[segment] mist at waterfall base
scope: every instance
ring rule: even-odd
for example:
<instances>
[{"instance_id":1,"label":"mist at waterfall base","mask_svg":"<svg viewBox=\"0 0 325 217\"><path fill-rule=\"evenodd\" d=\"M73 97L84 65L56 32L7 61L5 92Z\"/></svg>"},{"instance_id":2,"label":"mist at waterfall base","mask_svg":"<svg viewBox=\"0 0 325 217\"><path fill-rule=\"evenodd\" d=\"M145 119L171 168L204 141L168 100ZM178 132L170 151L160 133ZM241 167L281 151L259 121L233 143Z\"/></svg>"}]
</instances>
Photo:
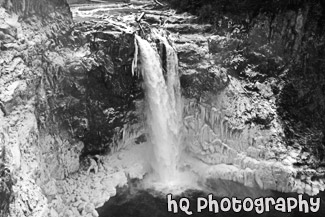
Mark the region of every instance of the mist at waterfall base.
<instances>
[{"instance_id":1,"label":"mist at waterfall base","mask_svg":"<svg viewBox=\"0 0 325 217\"><path fill-rule=\"evenodd\" d=\"M211 212L207 209L200 213L196 213L196 201L198 197L205 197L212 192L216 200L220 201L223 197L252 198L271 196L275 198L280 197L288 197L297 196L297 194L287 194L271 191L265 191L258 189L246 187L241 184L229 181L204 180L204 186L198 184L199 178L186 169L182 169L180 161L182 150L181 137L182 107L179 78L178 73L178 62L176 53L164 35L160 32L154 30L152 34L154 41L159 41L160 53L163 49L163 59L156 49L147 41L136 35L134 67L137 67L141 74L144 82L144 88L146 95L146 116L148 132L149 136L148 140L148 149L149 156L148 161L152 169L151 173L147 174L143 180L129 180L128 186L117 189L117 195L113 197L102 207L97 210L100 217L150 217L189 216L184 212L180 211L177 213L168 212L166 195L170 193L173 194L173 198L177 200L182 197L186 197L190 200L191 208L193 212L193 216L225 216L229 217L244 216L292 217L309 216L325 216L324 212L304 214L295 211L290 213L283 213L273 210L258 215L255 211L249 212L241 212L237 213L232 211L215 213ZM325 207L324 198L320 207Z\"/></svg>"}]
</instances>

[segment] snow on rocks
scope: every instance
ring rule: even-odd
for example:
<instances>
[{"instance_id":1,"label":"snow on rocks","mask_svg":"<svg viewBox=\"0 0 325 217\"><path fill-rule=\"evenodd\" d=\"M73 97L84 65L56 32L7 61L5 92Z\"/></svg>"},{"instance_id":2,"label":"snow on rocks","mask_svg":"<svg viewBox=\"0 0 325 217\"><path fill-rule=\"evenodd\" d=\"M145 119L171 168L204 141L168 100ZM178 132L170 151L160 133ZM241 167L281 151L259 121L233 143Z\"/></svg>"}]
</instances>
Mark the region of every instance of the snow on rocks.
<instances>
[{"instance_id":1,"label":"snow on rocks","mask_svg":"<svg viewBox=\"0 0 325 217\"><path fill-rule=\"evenodd\" d=\"M146 172L147 164L143 157L143 153L145 153L146 148L146 144L143 144L135 146L131 146L126 149L111 155L105 156L103 158L104 165L99 169L98 173L90 172L89 174L85 171L79 171L62 180L56 182L57 189L58 193L54 199L49 204L50 216L75 216L88 216L97 217L98 215L96 208L103 206L105 202L109 200L109 198L115 196L117 187L121 187L127 184L129 178L142 178Z\"/></svg>"}]
</instances>

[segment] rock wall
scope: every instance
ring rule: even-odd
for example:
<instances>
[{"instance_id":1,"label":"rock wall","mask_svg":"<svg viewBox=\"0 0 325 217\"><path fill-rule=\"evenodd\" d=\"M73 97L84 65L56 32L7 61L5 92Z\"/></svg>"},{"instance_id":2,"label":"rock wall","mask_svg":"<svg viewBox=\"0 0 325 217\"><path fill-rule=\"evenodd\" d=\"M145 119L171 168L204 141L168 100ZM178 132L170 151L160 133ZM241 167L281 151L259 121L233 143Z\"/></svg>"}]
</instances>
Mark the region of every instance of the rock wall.
<instances>
[{"instance_id":1,"label":"rock wall","mask_svg":"<svg viewBox=\"0 0 325 217\"><path fill-rule=\"evenodd\" d=\"M80 68L80 63L74 63L69 66L71 74L67 76L78 89L70 92L77 92L83 90L79 94L74 96L80 101L67 106L64 110L66 118L70 118L71 126L74 130L75 135L81 139L85 144L85 153L96 153L103 152L107 153L117 147L120 140L128 136L124 135L128 127L139 122L139 114L135 113L137 107L135 101L143 98L143 93L138 78L132 76L132 64L134 53L134 38L132 34L125 34L123 28L119 29L116 23L108 21L91 21L83 23L79 23L75 28L74 32L87 43L81 46L89 47L90 54L83 60L89 66ZM134 131L134 139L137 137ZM131 139L131 135L127 137Z\"/></svg>"},{"instance_id":2,"label":"rock wall","mask_svg":"<svg viewBox=\"0 0 325 217\"><path fill-rule=\"evenodd\" d=\"M184 139L188 152L206 164L210 165L202 176L236 181L252 187L282 191L297 191L301 193L315 194L324 188L324 170L322 166L324 162L324 136L322 132L324 128L322 99L324 95L323 84L323 64L315 59L323 59L323 29L320 24L324 19L324 8L321 2L304 2L298 1L286 3L247 1L239 1L235 4L225 1L168 1L181 12L190 12L198 16L191 16L187 13L178 14L179 20L167 19L165 27L174 33L175 44L178 51L182 73L181 80L185 101L184 116L185 134Z\"/></svg>"},{"instance_id":3,"label":"rock wall","mask_svg":"<svg viewBox=\"0 0 325 217\"><path fill-rule=\"evenodd\" d=\"M107 22L87 22L75 25L72 21L72 15L66 1L47 1L0 1L0 36L0 107L0 145L0 172L1 216L47 216L50 210L54 215L57 202L64 203L58 191L70 183L64 182L81 168L80 162L87 163L82 156L92 155L117 151L123 145L136 142L138 138L142 134L141 115L133 111L141 111L142 103L136 101L142 98L142 91L137 78L132 76L132 65L134 49L133 36L122 31L119 24Z\"/></svg>"},{"instance_id":4,"label":"rock wall","mask_svg":"<svg viewBox=\"0 0 325 217\"><path fill-rule=\"evenodd\" d=\"M46 119L53 108L48 105L47 90L44 82L62 70L57 60L48 56L50 50L57 53L61 46L66 43L65 39L70 30L72 22L70 11L65 1L0 1L0 15L0 47L1 51L0 58L0 98L1 110L0 114L1 156L1 195L0 205L1 209L1 216L6 216L9 212L9 216L45 216L47 209L47 199L44 195L53 195L53 179L63 179L68 173L74 173L79 167L79 155L83 145L77 141L73 141L68 134L64 135L59 132L57 123L53 122L51 127L49 123L45 124Z\"/></svg>"},{"instance_id":5,"label":"rock wall","mask_svg":"<svg viewBox=\"0 0 325 217\"><path fill-rule=\"evenodd\" d=\"M248 93L266 95L270 94L275 96L276 113L280 118L284 129L286 145L302 147L308 159L301 160L300 165L308 165L315 168L324 164L324 112L323 100L324 96L324 63L321 59L324 59L324 29L322 25L325 18L323 1L292 1L280 2L272 0L261 2L255 0L230 2L222 1L194 1L190 0L176 1L170 0L171 5L179 11L188 11L196 15L199 23L209 23L214 34L209 43L209 52L218 55L215 59L216 63L227 69L228 73L240 79ZM183 76L185 88L201 81L204 87L205 80L213 80L211 79L204 79L202 74L198 73L194 84L191 76ZM197 97L199 91L195 91L190 95ZM185 93L195 89L189 88ZM223 85L214 85L221 87Z\"/></svg>"}]
</instances>

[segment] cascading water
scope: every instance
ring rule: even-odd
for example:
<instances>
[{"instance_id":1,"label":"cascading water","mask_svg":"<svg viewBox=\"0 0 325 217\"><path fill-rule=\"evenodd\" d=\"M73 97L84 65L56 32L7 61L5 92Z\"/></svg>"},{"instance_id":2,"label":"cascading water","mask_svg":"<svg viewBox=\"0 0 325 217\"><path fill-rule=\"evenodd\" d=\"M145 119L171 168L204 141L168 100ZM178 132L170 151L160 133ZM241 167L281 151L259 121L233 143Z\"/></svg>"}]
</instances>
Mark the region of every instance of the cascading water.
<instances>
[{"instance_id":1,"label":"cascading water","mask_svg":"<svg viewBox=\"0 0 325 217\"><path fill-rule=\"evenodd\" d=\"M155 172L159 177L159 181L165 183L170 183L177 180L177 167L180 149L180 135L182 110L180 88L180 84L178 74L178 62L177 55L172 47L168 42L166 38L161 36L157 33L155 36L162 44L166 52L166 80L164 77L164 70L162 66L162 62L158 53L150 44L149 42L136 35L136 45L137 49L135 61L139 61L140 65L139 67L144 81L144 86L146 94L147 108L147 124L150 136L150 140L152 144L153 156L151 164Z\"/></svg>"}]
</instances>

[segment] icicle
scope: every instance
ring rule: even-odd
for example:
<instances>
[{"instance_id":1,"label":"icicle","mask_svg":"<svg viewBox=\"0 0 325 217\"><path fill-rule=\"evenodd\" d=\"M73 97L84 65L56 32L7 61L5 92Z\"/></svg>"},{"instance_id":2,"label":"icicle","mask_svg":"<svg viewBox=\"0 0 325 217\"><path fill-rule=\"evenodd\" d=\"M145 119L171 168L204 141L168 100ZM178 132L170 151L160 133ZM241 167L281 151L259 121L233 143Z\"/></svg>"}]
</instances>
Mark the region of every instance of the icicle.
<instances>
[{"instance_id":1,"label":"icicle","mask_svg":"<svg viewBox=\"0 0 325 217\"><path fill-rule=\"evenodd\" d=\"M134 57L132 63L132 76L135 76L136 72L138 65L137 67L138 59L138 46L137 41L138 40L134 39L134 44L135 48Z\"/></svg>"},{"instance_id":2,"label":"icicle","mask_svg":"<svg viewBox=\"0 0 325 217\"><path fill-rule=\"evenodd\" d=\"M212 107L211 112L210 121L209 121L212 129L214 126L216 115L217 109L214 107Z\"/></svg>"},{"instance_id":3,"label":"icicle","mask_svg":"<svg viewBox=\"0 0 325 217\"><path fill-rule=\"evenodd\" d=\"M221 114L220 111L216 111L214 123L214 131L217 135L221 135L219 131L220 125Z\"/></svg>"},{"instance_id":4,"label":"icicle","mask_svg":"<svg viewBox=\"0 0 325 217\"><path fill-rule=\"evenodd\" d=\"M205 107L204 106L200 104L201 120L203 120L204 122L205 116Z\"/></svg>"},{"instance_id":5,"label":"icicle","mask_svg":"<svg viewBox=\"0 0 325 217\"><path fill-rule=\"evenodd\" d=\"M208 132L208 142L211 142L213 138L212 136L212 132L213 133L211 129L209 127Z\"/></svg>"},{"instance_id":6,"label":"icicle","mask_svg":"<svg viewBox=\"0 0 325 217\"><path fill-rule=\"evenodd\" d=\"M208 125L204 124L201 128L200 133L201 136L200 141L201 143L206 142L209 140L208 137L208 129L209 129Z\"/></svg>"},{"instance_id":7,"label":"icicle","mask_svg":"<svg viewBox=\"0 0 325 217\"><path fill-rule=\"evenodd\" d=\"M224 128L224 132L225 140L229 139L228 138L228 125L227 120L224 120L223 122Z\"/></svg>"},{"instance_id":8,"label":"icicle","mask_svg":"<svg viewBox=\"0 0 325 217\"><path fill-rule=\"evenodd\" d=\"M229 132L229 139L233 139L234 138L233 129L233 128L229 126L229 130L228 128Z\"/></svg>"},{"instance_id":9,"label":"icicle","mask_svg":"<svg viewBox=\"0 0 325 217\"><path fill-rule=\"evenodd\" d=\"M207 123L208 123L209 118L209 114L210 110L209 109L205 107L205 111L204 122Z\"/></svg>"},{"instance_id":10,"label":"icicle","mask_svg":"<svg viewBox=\"0 0 325 217\"><path fill-rule=\"evenodd\" d=\"M220 123L219 125L220 127L220 135L223 142L224 136L224 129L223 122L223 118L221 118L219 119Z\"/></svg>"}]
</instances>

